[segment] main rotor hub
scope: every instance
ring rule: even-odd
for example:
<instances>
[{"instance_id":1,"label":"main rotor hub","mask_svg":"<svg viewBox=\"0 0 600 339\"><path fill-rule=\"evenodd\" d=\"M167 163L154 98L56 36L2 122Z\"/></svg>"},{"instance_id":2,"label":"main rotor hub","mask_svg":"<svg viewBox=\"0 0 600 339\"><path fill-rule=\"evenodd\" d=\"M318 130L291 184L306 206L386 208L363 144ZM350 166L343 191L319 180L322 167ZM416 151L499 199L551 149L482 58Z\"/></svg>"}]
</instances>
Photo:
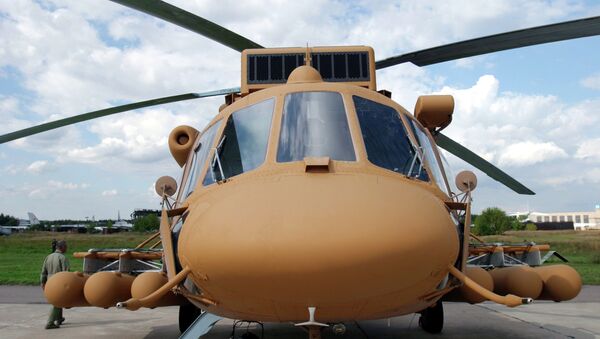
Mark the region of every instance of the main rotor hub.
<instances>
[{"instance_id":1,"label":"main rotor hub","mask_svg":"<svg viewBox=\"0 0 600 339\"><path fill-rule=\"evenodd\" d=\"M314 68L305 64L304 66L300 66L295 69L290 75L286 84L303 83L314 83L323 81L321 76L319 72Z\"/></svg>"}]
</instances>

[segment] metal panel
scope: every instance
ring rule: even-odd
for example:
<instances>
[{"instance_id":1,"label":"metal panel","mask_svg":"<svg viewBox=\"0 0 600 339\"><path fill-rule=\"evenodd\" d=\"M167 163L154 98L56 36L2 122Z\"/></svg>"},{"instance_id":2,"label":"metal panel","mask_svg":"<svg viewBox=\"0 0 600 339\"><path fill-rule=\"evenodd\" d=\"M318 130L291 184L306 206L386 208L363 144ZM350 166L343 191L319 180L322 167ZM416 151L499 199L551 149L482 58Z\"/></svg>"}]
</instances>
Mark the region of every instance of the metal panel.
<instances>
[{"instance_id":1,"label":"metal panel","mask_svg":"<svg viewBox=\"0 0 600 339\"><path fill-rule=\"evenodd\" d=\"M183 339L197 339L201 336L207 334L217 322L223 318L219 316L206 312L202 312L190 327L178 338Z\"/></svg>"}]
</instances>

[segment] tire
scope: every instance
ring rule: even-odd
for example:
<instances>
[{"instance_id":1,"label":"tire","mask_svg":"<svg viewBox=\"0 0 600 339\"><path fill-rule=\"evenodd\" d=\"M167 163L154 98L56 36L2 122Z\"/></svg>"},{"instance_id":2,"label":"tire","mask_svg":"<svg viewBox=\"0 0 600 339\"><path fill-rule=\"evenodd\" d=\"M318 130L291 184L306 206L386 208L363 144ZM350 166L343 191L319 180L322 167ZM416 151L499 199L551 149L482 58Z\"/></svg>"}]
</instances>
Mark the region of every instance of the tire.
<instances>
[{"instance_id":1,"label":"tire","mask_svg":"<svg viewBox=\"0 0 600 339\"><path fill-rule=\"evenodd\" d=\"M187 303L180 306L179 311L179 328L181 333L184 333L191 325L197 318L201 314L201 310L191 303Z\"/></svg>"},{"instance_id":2,"label":"tire","mask_svg":"<svg viewBox=\"0 0 600 339\"><path fill-rule=\"evenodd\" d=\"M443 306L441 301L438 301L435 306L430 307L420 312L421 315L419 319L419 326L426 332L434 334L441 332L443 328L444 320Z\"/></svg>"}]
</instances>

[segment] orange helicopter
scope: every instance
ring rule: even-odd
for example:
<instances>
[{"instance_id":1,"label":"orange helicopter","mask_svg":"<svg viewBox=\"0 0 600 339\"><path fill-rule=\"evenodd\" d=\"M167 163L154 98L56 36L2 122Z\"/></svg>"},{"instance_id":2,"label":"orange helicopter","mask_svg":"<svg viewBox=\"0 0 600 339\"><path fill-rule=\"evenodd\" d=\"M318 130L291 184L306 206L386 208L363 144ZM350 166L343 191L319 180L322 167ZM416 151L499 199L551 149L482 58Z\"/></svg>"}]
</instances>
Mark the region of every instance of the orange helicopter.
<instances>
[{"instance_id":1,"label":"orange helicopter","mask_svg":"<svg viewBox=\"0 0 600 339\"><path fill-rule=\"evenodd\" d=\"M376 70L408 62L421 66L513 48L600 34L600 16L510 32L446 45L375 61L373 49L367 46L266 48L218 25L160 0L113 0L118 3L179 25L241 52L241 87L154 99L82 114L0 136L1 143L71 124L129 110L183 100L222 95L226 98L215 118L201 131L189 126L178 126L169 135L169 150L183 170L181 182L161 176L155 187L163 202L160 231L142 243L129 249L94 249L73 255L84 258L83 272L59 272L47 282L45 294L49 302L58 307L98 306L128 309L180 305L179 324L184 337L200 337L222 317L259 322L292 322L307 329L310 338L319 338L323 329L350 321L385 318L420 312L420 327L434 334L443 329L443 301L481 302L489 300L512 307L542 299L559 301L573 299L582 288L579 274L567 265L543 266L549 246L532 244L487 244L471 234L471 194L478 182L472 172L462 172L455 178L460 194L452 190L437 146L442 147L518 193L535 194L501 170L441 133L451 123L455 100L449 95L420 96L412 113L393 101L389 92L377 89Z\"/></svg>"}]
</instances>

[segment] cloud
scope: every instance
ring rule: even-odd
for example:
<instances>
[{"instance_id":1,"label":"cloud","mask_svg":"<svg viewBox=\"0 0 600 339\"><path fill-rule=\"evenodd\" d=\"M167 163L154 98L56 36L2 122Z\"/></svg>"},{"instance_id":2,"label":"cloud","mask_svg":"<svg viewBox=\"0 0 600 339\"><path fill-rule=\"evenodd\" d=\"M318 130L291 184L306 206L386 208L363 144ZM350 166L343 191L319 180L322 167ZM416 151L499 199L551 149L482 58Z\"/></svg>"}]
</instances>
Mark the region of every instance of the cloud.
<instances>
[{"instance_id":1,"label":"cloud","mask_svg":"<svg viewBox=\"0 0 600 339\"><path fill-rule=\"evenodd\" d=\"M578 148L575 154L575 158L580 159L589 160L600 161L600 138L594 138L596 139L585 140Z\"/></svg>"},{"instance_id":2,"label":"cloud","mask_svg":"<svg viewBox=\"0 0 600 339\"><path fill-rule=\"evenodd\" d=\"M118 192L116 189L112 189L110 190L106 190L101 193L102 196L105 197L110 197L115 196L119 193Z\"/></svg>"},{"instance_id":3,"label":"cloud","mask_svg":"<svg viewBox=\"0 0 600 339\"><path fill-rule=\"evenodd\" d=\"M600 72L596 74L592 75L581 80L580 83L582 86L587 88L596 90L600 90Z\"/></svg>"},{"instance_id":4,"label":"cloud","mask_svg":"<svg viewBox=\"0 0 600 339\"><path fill-rule=\"evenodd\" d=\"M443 133L447 135L502 169L538 194L534 200L545 209L561 204L553 200L562 184L593 185L600 185L600 170L590 166L590 162L600 161L600 142L596 127L600 122L600 99L589 99L573 103L568 103L553 95L528 94L504 91L502 81L496 76L490 74L481 76L473 85L464 87L443 86L440 90L431 92L451 94L455 97L455 109L452 123ZM479 178L480 186L477 206L485 207L503 201L507 208L514 208L515 203L510 201L524 201L524 197L508 196L509 191L500 187L496 182L463 161L450 155L448 159L455 172L464 169L474 170ZM585 189L577 195L570 197L569 203L575 204L594 199ZM498 192L507 192L505 201Z\"/></svg>"},{"instance_id":5,"label":"cloud","mask_svg":"<svg viewBox=\"0 0 600 339\"><path fill-rule=\"evenodd\" d=\"M20 168L16 166L11 164L6 166L1 170L4 170L2 171L11 175L14 175L20 173Z\"/></svg>"},{"instance_id":6,"label":"cloud","mask_svg":"<svg viewBox=\"0 0 600 339\"><path fill-rule=\"evenodd\" d=\"M183 93L239 86L240 53L182 28L108 1L87 2L59 0L29 1L0 1L0 71L10 70L5 76L15 74L12 93L0 96L0 133L12 131L42 122L121 104ZM465 0L442 3L438 1L398 2L351 2L318 0L309 2L253 1L196 1L172 0L174 4L224 26L266 46L300 46L357 44L374 46L377 59L464 39L594 14L599 11L582 3L568 1L482 2L475 5ZM515 159L505 154L508 147L522 143L551 144L571 155L595 133L591 127L598 123L600 100L568 104L553 96L505 92L502 88L504 81L498 74L477 74L463 86L450 85L441 72L408 64L377 72L378 87L392 90L395 100L411 109L418 95L444 91L454 94L457 102L453 124L444 132L493 162L519 166L524 178L539 177L539 172L523 164L537 157L525 154ZM187 124L200 129L216 114L222 97L168 105L111 116L12 142L6 146L23 152L25 160L10 167L15 173L22 172L37 159L45 159L63 173L74 166L80 173L92 169L122 178L118 185L131 182L127 189L120 189L119 196L124 197L129 189L143 192L157 176L181 172L168 153L166 138L171 129L180 124ZM45 182L35 196L49 196L47 190L59 188L64 196L75 197L85 184L64 182L54 187ZM483 56L476 58L456 61L455 66L474 73L480 66L495 62L494 57ZM542 162L555 165L548 157L560 158L560 151L546 147ZM96 199L85 204L99 210L108 209L98 193ZM107 184L93 181L99 192L113 190ZM556 175L572 172L573 168L559 168ZM126 202L144 206L145 198ZM464 165L458 161L450 159L450 163ZM72 199L75 206L81 200ZM575 164L583 159L573 158Z\"/></svg>"},{"instance_id":7,"label":"cloud","mask_svg":"<svg viewBox=\"0 0 600 339\"><path fill-rule=\"evenodd\" d=\"M562 149L552 142L538 143L528 141L524 142L521 142L509 145L500 155L498 161L500 166L527 166L550 160L564 158L568 157L567 153Z\"/></svg>"},{"instance_id":8,"label":"cloud","mask_svg":"<svg viewBox=\"0 0 600 339\"><path fill-rule=\"evenodd\" d=\"M31 124L22 118L22 113L19 106L20 104L18 99L13 97L6 97L0 94L0 121L2 121L2 124L0 124L0 134L6 133L21 129L29 126ZM2 55L0 52L0 57Z\"/></svg>"},{"instance_id":9,"label":"cloud","mask_svg":"<svg viewBox=\"0 0 600 339\"><path fill-rule=\"evenodd\" d=\"M70 183L64 183L60 181L51 180L49 181L48 182L48 187L63 190L74 190L82 188L88 187L87 183L82 185L68 182Z\"/></svg>"},{"instance_id":10,"label":"cloud","mask_svg":"<svg viewBox=\"0 0 600 339\"><path fill-rule=\"evenodd\" d=\"M42 199L40 200L48 199L52 197L59 196L66 194L70 191L76 191L88 188L90 185L85 183L81 184L74 183L70 182L64 182L56 180L48 180L45 184L39 185L31 185L29 184L24 187L23 186L23 190L28 192L27 195L29 198L36 199Z\"/></svg>"},{"instance_id":11,"label":"cloud","mask_svg":"<svg viewBox=\"0 0 600 339\"><path fill-rule=\"evenodd\" d=\"M191 125L201 130L209 120L200 116L193 117L186 114L176 114L171 110L160 108L154 108L139 112L132 112L127 115L109 118L93 123L88 129L100 138L100 143L87 146L64 147L57 151L61 156L57 159L61 163L75 163L92 164L105 168L110 171L120 173L127 172L131 173L150 172L154 173L158 170L165 172L178 169L169 152L167 139L171 130L179 125ZM191 111L196 109L193 104L187 104Z\"/></svg>"},{"instance_id":12,"label":"cloud","mask_svg":"<svg viewBox=\"0 0 600 339\"><path fill-rule=\"evenodd\" d=\"M44 160L37 160L39 161L35 161L29 165L26 169L29 172L35 174L39 174L48 169L48 161Z\"/></svg>"},{"instance_id":13,"label":"cloud","mask_svg":"<svg viewBox=\"0 0 600 339\"><path fill-rule=\"evenodd\" d=\"M583 185L596 184L600 184L600 168L590 168L585 171L586 172L567 174L559 176L553 176L543 179L543 183L553 186L560 186L568 184L578 184Z\"/></svg>"}]
</instances>

